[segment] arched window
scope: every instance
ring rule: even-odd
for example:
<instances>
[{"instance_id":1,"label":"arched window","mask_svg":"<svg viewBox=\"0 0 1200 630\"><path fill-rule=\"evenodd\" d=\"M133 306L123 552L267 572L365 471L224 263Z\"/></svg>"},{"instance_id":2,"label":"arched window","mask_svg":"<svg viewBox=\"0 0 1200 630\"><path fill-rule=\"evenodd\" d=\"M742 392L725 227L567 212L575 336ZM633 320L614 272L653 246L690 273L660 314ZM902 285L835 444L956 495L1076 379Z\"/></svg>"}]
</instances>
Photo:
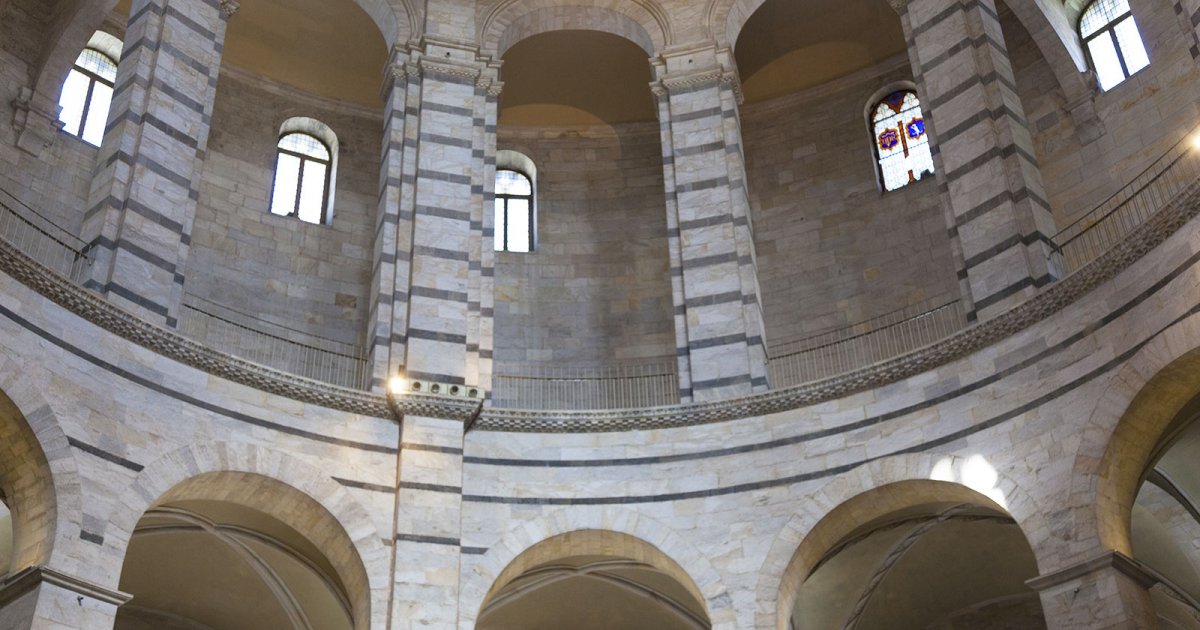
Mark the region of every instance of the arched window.
<instances>
[{"instance_id":1,"label":"arched window","mask_svg":"<svg viewBox=\"0 0 1200 630\"><path fill-rule=\"evenodd\" d=\"M886 96L873 107L871 114L873 137L881 180L886 191L895 190L934 172L934 167L919 101L915 92L910 90L899 90Z\"/></svg>"},{"instance_id":2,"label":"arched window","mask_svg":"<svg viewBox=\"0 0 1200 630\"><path fill-rule=\"evenodd\" d=\"M114 58L97 48L90 45L80 54L63 87L59 102L61 108L60 117L66 132L79 137L92 145L99 146L102 142L112 98L117 70L117 63Z\"/></svg>"},{"instance_id":3,"label":"arched window","mask_svg":"<svg viewBox=\"0 0 1200 630\"><path fill-rule=\"evenodd\" d=\"M496 171L495 196L494 247L496 251L521 252L532 252L534 230L533 195L533 187L530 177L516 170L500 169Z\"/></svg>"},{"instance_id":4,"label":"arched window","mask_svg":"<svg viewBox=\"0 0 1200 630\"><path fill-rule=\"evenodd\" d=\"M1079 25L1080 34L1088 51L1101 88L1106 91L1119 84L1133 74L1149 65L1149 59L1130 9L1127 0L1095 0L1082 14Z\"/></svg>"},{"instance_id":5,"label":"arched window","mask_svg":"<svg viewBox=\"0 0 1200 630\"><path fill-rule=\"evenodd\" d=\"M277 157L274 186L270 211L276 215L295 216L303 221L316 224L326 224L331 179L332 153L329 147L317 137L303 132L284 133L277 146Z\"/></svg>"}]
</instances>

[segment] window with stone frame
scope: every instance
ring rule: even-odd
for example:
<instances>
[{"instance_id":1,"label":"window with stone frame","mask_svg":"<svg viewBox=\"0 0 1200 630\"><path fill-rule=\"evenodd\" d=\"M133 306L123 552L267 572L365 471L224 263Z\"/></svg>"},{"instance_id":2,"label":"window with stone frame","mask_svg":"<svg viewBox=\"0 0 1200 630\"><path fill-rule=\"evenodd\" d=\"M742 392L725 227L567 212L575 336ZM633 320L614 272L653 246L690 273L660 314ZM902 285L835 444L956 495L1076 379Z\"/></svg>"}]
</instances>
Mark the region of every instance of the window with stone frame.
<instances>
[{"instance_id":1,"label":"window with stone frame","mask_svg":"<svg viewBox=\"0 0 1200 630\"><path fill-rule=\"evenodd\" d=\"M61 109L59 116L64 131L78 137L97 147L102 143L112 98L117 71L117 63L113 58L97 49L89 47L83 50L63 85L59 103Z\"/></svg>"},{"instance_id":2,"label":"window with stone frame","mask_svg":"<svg viewBox=\"0 0 1200 630\"><path fill-rule=\"evenodd\" d=\"M899 90L889 94L875 104L871 111L872 136L881 182L885 191L896 190L935 172L924 120L917 94L911 90Z\"/></svg>"},{"instance_id":3,"label":"window with stone frame","mask_svg":"<svg viewBox=\"0 0 1200 630\"><path fill-rule=\"evenodd\" d=\"M328 223L328 210L331 175L332 153L328 145L318 138L306 133L294 132L284 134L278 142L275 174L270 209L272 214L296 217L305 222L316 224Z\"/></svg>"},{"instance_id":4,"label":"window with stone frame","mask_svg":"<svg viewBox=\"0 0 1200 630\"><path fill-rule=\"evenodd\" d=\"M500 251L528 253L533 250L534 232L533 187L531 178L522 172L508 169L500 169L496 171L495 198L494 249Z\"/></svg>"},{"instance_id":5,"label":"window with stone frame","mask_svg":"<svg viewBox=\"0 0 1200 630\"><path fill-rule=\"evenodd\" d=\"M1150 64L1148 56L1127 0L1097 0L1086 7L1080 18L1079 31L1101 88L1106 91L1111 89Z\"/></svg>"}]
</instances>

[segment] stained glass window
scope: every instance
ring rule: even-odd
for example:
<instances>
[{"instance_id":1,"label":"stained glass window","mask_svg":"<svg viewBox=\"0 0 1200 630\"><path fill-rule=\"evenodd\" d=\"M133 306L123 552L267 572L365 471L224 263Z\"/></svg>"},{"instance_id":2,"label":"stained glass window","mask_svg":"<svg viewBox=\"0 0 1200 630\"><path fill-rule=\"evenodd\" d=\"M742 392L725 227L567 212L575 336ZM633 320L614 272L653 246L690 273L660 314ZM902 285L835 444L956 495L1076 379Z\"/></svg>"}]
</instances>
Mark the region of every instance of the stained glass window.
<instances>
[{"instance_id":1,"label":"stained glass window","mask_svg":"<svg viewBox=\"0 0 1200 630\"><path fill-rule=\"evenodd\" d=\"M59 102L61 109L59 117L65 131L95 146L99 146L102 142L111 103L117 70L117 63L111 58L98 50L87 48L81 53L63 86Z\"/></svg>"},{"instance_id":2,"label":"stained glass window","mask_svg":"<svg viewBox=\"0 0 1200 630\"><path fill-rule=\"evenodd\" d=\"M873 136L881 176L885 190L890 191L895 190L934 172L934 168L923 117L916 93L912 91L898 91L890 94L876 105L872 114Z\"/></svg>"},{"instance_id":3,"label":"stained glass window","mask_svg":"<svg viewBox=\"0 0 1200 630\"><path fill-rule=\"evenodd\" d=\"M533 233L533 188L530 178L524 174L513 170L497 170L495 186L495 214L494 249L498 251L519 252L528 252L532 251Z\"/></svg>"},{"instance_id":4,"label":"stained glass window","mask_svg":"<svg viewBox=\"0 0 1200 630\"><path fill-rule=\"evenodd\" d=\"M1106 91L1119 84L1133 74L1149 65L1149 59L1130 9L1127 0L1097 0L1088 6L1081 16L1079 27L1081 36L1091 59L1101 88Z\"/></svg>"},{"instance_id":5,"label":"stained glass window","mask_svg":"<svg viewBox=\"0 0 1200 630\"><path fill-rule=\"evenodd\" d=\"M276 171L270 211L275 214L297 217L306 222L318 224L325 224L330 178L331 153L327 146L314 136L302 133L291 133L283 136L278 143Z\"/></svg>"}]
</instances>

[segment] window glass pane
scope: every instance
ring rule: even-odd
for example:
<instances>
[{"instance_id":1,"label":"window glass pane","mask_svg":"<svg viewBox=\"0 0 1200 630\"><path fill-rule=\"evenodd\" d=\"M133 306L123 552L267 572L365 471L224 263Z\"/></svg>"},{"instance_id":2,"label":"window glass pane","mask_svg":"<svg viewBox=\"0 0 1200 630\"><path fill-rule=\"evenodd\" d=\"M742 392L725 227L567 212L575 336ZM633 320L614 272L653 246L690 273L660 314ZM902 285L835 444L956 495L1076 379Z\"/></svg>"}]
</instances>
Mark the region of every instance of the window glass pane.
<instances>
[{"instance_id":1,"label":"window glass pane","mask_svg":"<svg viewBox=\"0 0 1200 630\"><path fill-rule=\"evenodd\" d=\"M104 131L108 118L113 92L113 87L97 82L94 86L87 120L82 135L83 140L99 147L102 143Z\"/></svg>"},{"instance_id":2,"label":"window glass pane","mask_svg":"<svg viewBox=\"0 0 1200 630\"><path fill-rule=\"evenodd\" d=\"M330 157L328 149L318 140L314 137L305 134L295 133L286 136L279 141L278 148L285 149L307 156L322 160L328 161Z\"/></svg>"},{"instance_id":3,"label":"window glass pane","mask_svg":"<svg viewBox=\"0 0 1200 630\"><path fill-rule=\"evenodd\" d=\"M1122 82L1125 77L1115 50L1110 32L1106 32L1087 42L1100 85L1103 90L1108 90Z\"/></svg>"},{"instance_id":4,"label":"window glass pane","mask_svg":"<svg viewBox=\"0 0 1200 630\"><path fill-rule=\"evenodd\" d=\"M495 206L494 229L494 251L504 251L505 216L504 218L504 199L495 199Z\"/></svg>"},{"instance_id":5,"label":"window glass pane","mask_svg":"<svg viewBox=\"0 0 1200 630\"><path fill-rule=\"evenodd\" d=\"M1116 25L1114 29L1121 52L1126 64L1126 68L1131 75L1135 73L1149 65L1149 60L1144 46L1133 17L1129 16Z\"/></svg>"},{"instance_id":6,"label":"window glass pane","mask_svg":"<svg viewBox=\"0 0 1200 630\"><path fill-rule=\"evenodd\" d=\"M1098 0L1087 8L1080 20L1080 28L1081 36L1086 38L1095 33L1120 16L1130 11L1127 0Z\"/></svg>"},{"instance_id":7,"label":"window glass pane","mask_svg":"<svg viewBox=\"0 0 1200 630\"><path fill-rule=\"evenodd\" d=\"M279 153L277 160L276 174L271 208L271 212L280 215L288 215L294 211L297 192L300 167L300 159L294 156Z\"/></svg>"},{"instance_id":8,"label":"window glass pane","mask_svg":"<svg viewBox=\"0 0 1200 630\"><path fill-rule=\"evenodd\" d=\"M519 172L508 170L498 170L496 177L496 194L522 195L532 195L532 188L529 178Z\"/></svg>"},{"instance_id":9,"label":"window glass pane","mask_svg":"<svg viewBox=\"0 0 1200 630\"><path fill-rule=\"evenodd\" d=\"M307 222L320 224L322 220L325 188L325 181L326 165L310 161L304 161L302 189L300 195L299 218Z\"/></svg>"},{"instance_id":10,"label":"window glass pane","mask_svg":"<svg viewBox=\"0 0 1200 630\"><path fill-rule=\"evenodd\" d=\"M72 70L63 86L59 104L62 109L60 113L60 120L64 122L64 130L73 135L79 136L87 91L90 79L76 70Z\"/></svg>"},{"instance_id":11,"label":"window glass pane","mask_svg":"<svg viewBox=\"0 0 1200 630\"><path fill-rule=\"evenodd\" d=\"M880 170L885 190L894 190L920 178L925 174L933 172L933 164L919 101L914 92L897 92L888 96L877 106L873 116L874 124L874 140L878 154Z\"/></svg>"},{"instance_id":12,"label":"window glass pane","mask_svg":"<svg viewBox=\"0 0 1200 630\"><path fill-rule=\"evenodd\" d=\"M77 60L76 65L96 74L111 84L115 82L117 67L113 61L104 54L92 49L85 49L81 54Z\"/></svg>"},{"instance_id":13,"label":"window glass pane","mask_svg":"<svg viewBox=\"0 0 1200 630\"><path fill-rule=\"evenodd\" d=\"M530 252L529 215L529 201L522 199L508 199L508 251L517 252Z\"/></svg>"}]
</instances>

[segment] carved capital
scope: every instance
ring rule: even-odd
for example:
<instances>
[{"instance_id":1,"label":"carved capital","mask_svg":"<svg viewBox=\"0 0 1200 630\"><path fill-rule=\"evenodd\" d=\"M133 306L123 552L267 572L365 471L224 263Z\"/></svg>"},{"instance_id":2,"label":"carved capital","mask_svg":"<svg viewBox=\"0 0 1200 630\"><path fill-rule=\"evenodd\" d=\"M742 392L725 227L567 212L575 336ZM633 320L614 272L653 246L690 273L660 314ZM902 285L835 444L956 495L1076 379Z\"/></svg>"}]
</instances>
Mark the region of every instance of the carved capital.
<instances>
[{"instance_id":1,"label":"carved capital","mask_svg":"<svg viewBox=\"0 0 1200 630\"><path fill-rule=\"evenodd\" d=\"M47 107L39 106L34 89L27 87L22 87L12 102L13 112L13 128L17 132L16 143L19 148L35 156L42 157L53 145L53 144L64 124L58 119L57 111L46 111Z\"/></svg>"},{"instance_id":2,"label":"carved capital","mask_svg":"<svg viewBox=\"0 0 1200 630\"><path fill-rule=\"evenodd\" d=\"M238 12L240 8L239 3L233 0L220 0L219 4L219 8L224 18L228 19Z\"/></svg>"}]
</instances>

